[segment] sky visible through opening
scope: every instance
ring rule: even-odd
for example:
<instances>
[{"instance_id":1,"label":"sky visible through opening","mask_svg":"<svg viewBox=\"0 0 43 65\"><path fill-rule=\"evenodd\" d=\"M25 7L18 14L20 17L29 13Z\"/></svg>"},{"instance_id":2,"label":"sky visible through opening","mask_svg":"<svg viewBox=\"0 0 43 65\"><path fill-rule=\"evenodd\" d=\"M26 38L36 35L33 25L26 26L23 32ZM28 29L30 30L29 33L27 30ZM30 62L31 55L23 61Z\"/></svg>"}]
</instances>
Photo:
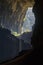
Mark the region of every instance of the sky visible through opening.
<instances>
[{"instance_id":1,"label":"sky visible through opening","mask_svg":"<svg viewBox=\"0 0 43 65\"><path fill-rule=\"evenodd\" d=\"M26 15L24 19L23 28L22 32L23 31L24 33L27 29L30 33L32 31L32 27L35 23L35 19L34 14L32 11L33 8L31 7L29 7L26 13Z\"/></svg>"}]
</instances>

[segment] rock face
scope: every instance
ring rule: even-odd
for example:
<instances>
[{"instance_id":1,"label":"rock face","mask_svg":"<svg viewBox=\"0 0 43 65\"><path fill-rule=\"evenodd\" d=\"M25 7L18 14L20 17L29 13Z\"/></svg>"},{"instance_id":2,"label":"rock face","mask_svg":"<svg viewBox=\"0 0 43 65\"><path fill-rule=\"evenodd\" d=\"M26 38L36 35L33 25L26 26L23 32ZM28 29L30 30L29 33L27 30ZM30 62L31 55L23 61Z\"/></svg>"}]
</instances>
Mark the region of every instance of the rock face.
<instances>
[{"instance_id":1,"label":"rock face","mask_svg":"<svg viewBox=\"0 0 43 65\"><path fill-rule=\"evenodd\" d=\"M26 13L26 11L28 7L33 5L33 2L31 3L32 0L31 1L29 0L0 0L0 19L1 23L0 21L1 26L11 30L12 28L13 30L17 29L17 32L21 32L21 28L23 23L23 19Z\"/></svg>"},{"instance_id":2,"label":"rock face","mask_svg":"<svg viewBox=\"0 0 43 65\"><path fill-rule=\"evenodd\" d=\"M36 18L35 23L35 27L33 32L32 43L34 48L37 49L42 48L43 46L43 12L42 14L43 10L43 2L42 4L43 0L35 0L35 4L33 8L33 11L35 15L35 20Z\"/></svg>"},{"instance_id":3,"label":"rock face","mask_svg":"<svg viewBox=\"0 0 43 65\"><path fill-rule=\"evenodd\" d=\"M16 57L19 53L19 39L12 35L11 34L9 30L8 29L0 28L0 63L3 61L5 61L12 58Z\"/></svg>"}]
</instances>

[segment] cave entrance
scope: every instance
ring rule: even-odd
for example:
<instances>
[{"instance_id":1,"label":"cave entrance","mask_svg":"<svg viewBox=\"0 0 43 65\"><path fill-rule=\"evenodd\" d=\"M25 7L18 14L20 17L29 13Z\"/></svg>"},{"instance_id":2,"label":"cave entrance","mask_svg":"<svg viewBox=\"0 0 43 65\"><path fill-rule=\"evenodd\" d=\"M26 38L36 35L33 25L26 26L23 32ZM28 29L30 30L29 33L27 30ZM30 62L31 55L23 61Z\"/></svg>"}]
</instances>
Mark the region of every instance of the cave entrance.
<instances>
[{"instance_id":1,"label":"cave entrance","mask_svg":"<svg viewBox=\"0 0 43 65\"><path fill-rule=\"evenodd\" d=\"M19 52L24 51L24 50L27 50L32 48L32 45L31 45L31 36L32 36L32 30L34 29L34 26L33 26L35 24L35 18L33 12L32 12L33 7L28 7L28 9L26 8L28 3L28 0L25 0L23 1L23 0L17 0L15 4L13 3L13 7L15 7L16 6L16 8L14 10L11 14L9 14L11 10L12 11L13 8L10 9L10 11L9 11L9 8L7 9L8 6L6 5L6 3L9 4L9 2L6 2L4 3L1 1L2 4L0 4L1 6L3 6L3 8L1 8L2 11L0 12L1 13L1 17L0 20L1 22L0 22L0 25L2 28L0 28L0 41L1 43L0 43L0 52L2 53L0 55L2 62L3 60L10 59L16 57L19 54ZM16 32L19 31L19 29L22 29L20 30L21 32L19 33ZM20 28L20 26L17 25L21 25L21 28ZM24 23L22 24L22 22ZM9 0L6 0L9 1ZM31 4L29 3L31 5ZM5 6L6 5L6 7ZM26 11L26 10L28 10ZM24 15L26 15L24 16ZM1 50L1 49L3 49ZM3 53L5 53L3 54ZM4 0L5 1L5 0ZM25 3L24 2L25 2ZM4 5L5 4L5 5ZM4 6L3 5L4 5ZM25 5L26 5L26 6ZM19 7L20 6L20 7ZM5 8L4 7L5 7ZM8 10L8 11L7 11ZM2 13L1 12L2 12ZM22 24L22 25L21 24ZM9 31L10 30L10 31ZM1 62L1 61L0 62Z\"/></svg>"},{"instance_id":2,"label":"cave entrance","mask_svg":"<svg viewBox=\"0 0 43 65\"><path fill-rule=\"evenodd\" d=\"M35 23L35 17L33 11L32 12L33 7L28 7L28 8L25 15L23 19L23 23L22 21L21 25L22 23L21 32L17 33L17 31L12 31L12 30L11 28L11 33L16 36L19 36L26 32L32 32L33 31L33 27ZM16 25L16 24L15 23L15 25ZM19 29L18 30L19 32Z\"/></svg>"},{"instance_id":3,"label":"cave entrance","mask_svg":"<svg viewBox=\"0 0 43 65\"><path fill-rule=\"evenodd\" d=\"M19 47L20 51L22 50L26 50L27 48L27 50L32 47L31 42L32 33L34 29L35 19L35 17L33 11L32 12L33 7L28 7L27 12L26 10L26 14L23 20L24 23L23 23L20 36L17 37L20 39L20 47L19 45L20 49ZM21 38L24 42L24 44L21 44ZM25 46L26 45L28 46Z\"/></svg>"}]
</instances>

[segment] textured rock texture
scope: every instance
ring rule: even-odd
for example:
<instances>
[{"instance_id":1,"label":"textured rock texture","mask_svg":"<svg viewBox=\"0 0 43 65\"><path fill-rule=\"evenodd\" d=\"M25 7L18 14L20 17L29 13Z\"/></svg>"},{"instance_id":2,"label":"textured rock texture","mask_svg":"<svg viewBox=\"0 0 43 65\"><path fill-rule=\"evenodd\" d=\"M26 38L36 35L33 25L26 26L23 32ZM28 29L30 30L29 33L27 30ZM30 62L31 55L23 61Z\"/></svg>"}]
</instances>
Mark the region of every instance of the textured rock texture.
<instances>
[{"instance_id":1,"label":"textured rock texture","mask_svg":"<svg viewBox=\"0 0 43 65\"><path fill-rule=\"evenodd\" d=\"M11 30L12 28L13 30L17 29L17 32L21 32L21 28L23 23L23 19L25 16L26 12L28 8L28 7L33 6L33 1L31 0L0 0L0 24L1 26Z\"/></svg>"}]
</instances>

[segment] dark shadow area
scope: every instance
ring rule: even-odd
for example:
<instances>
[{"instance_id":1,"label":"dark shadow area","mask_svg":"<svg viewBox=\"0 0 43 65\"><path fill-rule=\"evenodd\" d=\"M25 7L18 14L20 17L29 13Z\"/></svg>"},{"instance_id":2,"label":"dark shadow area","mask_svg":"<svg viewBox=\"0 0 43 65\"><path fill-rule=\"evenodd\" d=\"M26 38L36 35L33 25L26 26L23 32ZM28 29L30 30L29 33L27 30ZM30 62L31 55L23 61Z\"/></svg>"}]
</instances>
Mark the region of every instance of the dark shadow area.
<instances>
[{"instance_id":1,"label":"dark shadow area","mask_svg":"<svg viewBox=\"0 0 43 65\"><path fill-rule=\"evenodd\" d=\"M33 32L24 32L23 34L19 36L19 39L21 39L22 46L21 44L22 47L22 50L27 50L32 49L31 41L32 33Z\"/></svg>"},{"instance_id":2,"label":"dark shadow area","mask_svg":"<svg viewBox=\"0 0 43 65\"><path fill-rule=\"evenodd\" d=\"M31 49L31 43L30 45L31 41L30 43L31 39L30 41L31 35L33 33L25 33L21 35L21 39L22 37L21 41L22 45L22 49L20 53L19 50L19 45L20 41L19 38L16 37L11 34L11 33L12 32L7 29L0 27L0 63L6 61L8 61L14 58L14 59L17 58L18 55L18 57L21 56L26 52ZM27 39L24 38L27 37ZM26 41L25 42L25 40L26 40ZM29 41L29 42L28 43L28 41Z\"/></svg>"},{"instance_id":3,"label":"dark shadow area","mask_svg":"<svg viewBox=\"0 0 43 65\"><path fill-rule=\"evenodd\" d=\"M5 61L9 59L13 58L17 56L19 52L19 39L12 35L10 31L7 29L0 27L0 63L3 61Z\"/></svg>"}]
</instances>

